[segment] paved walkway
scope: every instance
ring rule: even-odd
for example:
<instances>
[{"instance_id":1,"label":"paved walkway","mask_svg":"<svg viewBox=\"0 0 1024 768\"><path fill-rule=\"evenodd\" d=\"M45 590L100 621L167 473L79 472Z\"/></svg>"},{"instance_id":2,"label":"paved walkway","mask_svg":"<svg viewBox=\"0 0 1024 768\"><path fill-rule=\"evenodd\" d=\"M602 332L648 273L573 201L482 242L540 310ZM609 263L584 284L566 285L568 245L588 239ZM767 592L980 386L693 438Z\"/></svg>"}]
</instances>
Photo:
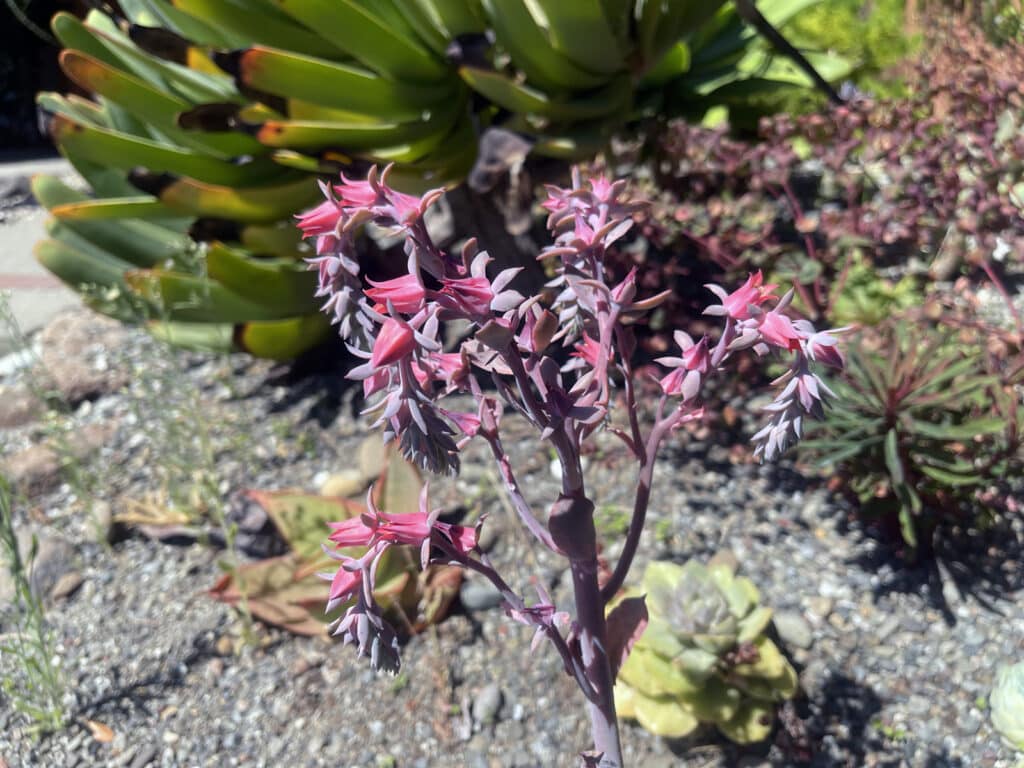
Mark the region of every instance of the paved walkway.
<instances>
[{"instance_id":1,"label":"paved walkway","mask_svg":"<svg viewBox=\"0 0 1024 768\"><path fill-rule=\"evenodd\" d=\"M22 331L28 334L44 326L60 309L81 304L78 295L59 282L35 260L32 251L36 243L45 237L44 222L47 214L40 208L26 206L7 211L8 219L0 222L0 289L7 297L15 318ZM6 162L0 157L0 187L18 179L29 179L37 173L67 174L70 166L61 158L23 159ZM6 325L0 325L0 356L7 354L16 345Z\"/></svg>"}]
</instances>

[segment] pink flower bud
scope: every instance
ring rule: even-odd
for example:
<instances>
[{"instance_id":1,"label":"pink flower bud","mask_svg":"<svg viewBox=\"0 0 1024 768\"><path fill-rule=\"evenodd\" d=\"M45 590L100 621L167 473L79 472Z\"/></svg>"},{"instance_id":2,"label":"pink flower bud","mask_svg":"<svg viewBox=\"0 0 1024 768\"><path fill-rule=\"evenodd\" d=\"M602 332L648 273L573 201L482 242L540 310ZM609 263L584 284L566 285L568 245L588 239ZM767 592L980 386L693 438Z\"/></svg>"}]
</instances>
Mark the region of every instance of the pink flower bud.
<instances>
[{"instance_id":1,"label":"pink flower bud","mask_svg":"<svg viewBox=\"0 0 1024 768\"><path fill-rule=\"evenodd\" d=\"M763 315L757 328L763 340L776 347L792 350L799 350L802 337L790 319L776 310L771 310Z\"/></svg>"},{"instance_id":2,"label":"pink flower bud","mask_svg":"<svg viewBox=\"0 0 1024 768\"><path fill-rule=\"evenodd\" d=\"M382 367L392 365L412 353L416 346L416 339L412 328L405 322L396 318L388 317L380 328L374 343L370 364L374 367Z\"/></svg>"},{"instance_id":3,"label":"pink flower bud","mask_svg":"<svg viewBox=\"0 0 1024 768\"><path fill-rule=\"evenodd\" d=\"M389 300L397 311L406 314L414 314L422 308L426 293L417 275L413 274L408 274L394 279L379 282L368 280L373 287L364 291L366 296L377 303L376 311L380 312L384 311Z\"/></svg>"},{"instance_id":4,"label":"pink flower bud","mask_svg":"<svg viewBox=\"0 0 1024 768\"><path fill-rule=\"evenodd\" d=\"M343 567L339 567L331 580L329 595L330 604L336 605L346 601L356 593L360 587L362 582L362 573L360 570L350 571Z\"/></svg>"},{"instance_id":5,"label":"pink flower bud","mask_svg":"<svg viewBox=\"0 0 1024 768\"><path fill-rule=\"evenodd\" d=\"M636 296L636 278L637 268L633 267L624 280L612 289L611 294L613 301L620 306L628 306Z\"/></svg>"},{"instance_id":6,"label":"pink flower bud","mask_svg":"<svg viewBox=\"0 0 1024 768\"><path fill-rule=\"evenodd\" d=\"M685 349L682 354L682 359L684 363L684 367L689 371L698 371L702 374L706 374L710 367L710 359L706 335L700 339L700 341Z\"/></svg>"},{"instance_id":7,"label":"pink flower bud","mask_svg":"<svg viewBox=\"0 0 1024 768\"><path fill-rule=\"evenodd\" d=\"M762 271L758 271L750 275L744 285L735 291L727 294L724 289L717 285L709 284L705 286L719 297L721 304L708 307L704 314L721 315L727 315L736 320L744 320L752 317L751 308L756 308L768 300L778 298L770 293L776 286L775 284L767 285L762 285L763 279Z\"/></svg>"},{"instance_id":8,"label":"pink flower bud","mask_svg":"<svg viewBox=\"0 0 1024 768\"><path fill-rule=\"evenodd\" d=\"M298 226L303 232L303 237L333 235L338 231L339 223L343 216L343 212L335 201L328 199L312 209L297 215Z\"/></svg>"}]
</instances>

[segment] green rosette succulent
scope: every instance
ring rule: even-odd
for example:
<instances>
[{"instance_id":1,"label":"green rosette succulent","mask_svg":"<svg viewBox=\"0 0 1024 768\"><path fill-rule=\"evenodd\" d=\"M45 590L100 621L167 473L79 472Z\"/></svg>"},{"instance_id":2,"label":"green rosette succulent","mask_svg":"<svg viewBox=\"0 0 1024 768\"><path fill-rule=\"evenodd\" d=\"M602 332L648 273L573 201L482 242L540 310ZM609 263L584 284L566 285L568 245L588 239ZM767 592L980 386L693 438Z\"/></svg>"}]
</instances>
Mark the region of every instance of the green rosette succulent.
<instances>
[{"instance_id":1,"label":"green rosette succulent","mask_svg":"<svg viewBox=\"0 0 1024 768\"><path fill-rule=\"evenodd\" d=\"M621 669L615 687L616 706L620 716L637 720L649 732L671 738L686 737L703 723L713 724L730 740L743 744L761 741L771 733L777 703L791 698L797 690L797 674L765 632L771 621L771 610L759 605L759 591L748 578L736 576L735 569L724 563L703 564L693 559L684 565L655 561L647 567L640 592L645 593L650 621Z\"/></svg>"},{"instance_id":2,"label":"green rosette succulent","mask_svg":"<svg viewBox=\"0 0 1024 768\"><path fill-rule=\"evenodd\" d=\"M1024 750L1024 662L1011 665L1004 665L999 669L989 703L991 710L991 719L993 726L1008 743L1018 750Z\"/></svg>"}]
</instances>

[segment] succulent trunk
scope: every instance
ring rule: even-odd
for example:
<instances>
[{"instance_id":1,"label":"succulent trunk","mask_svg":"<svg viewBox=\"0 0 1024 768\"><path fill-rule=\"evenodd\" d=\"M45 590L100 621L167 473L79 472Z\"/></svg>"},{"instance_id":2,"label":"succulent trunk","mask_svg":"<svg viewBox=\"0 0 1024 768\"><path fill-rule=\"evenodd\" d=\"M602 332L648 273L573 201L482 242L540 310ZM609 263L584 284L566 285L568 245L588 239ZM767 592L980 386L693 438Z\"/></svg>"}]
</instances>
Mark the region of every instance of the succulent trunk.
<instances>
[{"instance_id":1,"label":"succulent trunk","mask_svg":"<svg viewBox=\"0 0 1024 768\"><path fill-rule=\"evenodd\" d=\"M613 692L613 682L610 664L607 654L607 635L603 600L597 578L597 555L589 559L573 559L571 565L577 616L580 627L581 654L587 677L596 695L588 704L595 753L601 755L598 765L602 768L623 768L623 762ZM587 522L593 529L593 522L591 517Z\"/></svg>"},{"instance_id":2,"label":"succulent trunk","mask_svg":"<svg viewBox=\"0 0 1024 768\"><path fill-rule=\"evenodd\" d=\"M594 506L580 487L570 494L563 494L551 510L549 525L553 540L568 555L573 583L577 622L579 627L578 651L589 686L588 705L595 756L600 754L599 768L623 768L613 691L614 682L607 653L608 643L604 601L598 579L596 533L593 517Z\"/></svg>"}]
</instances>

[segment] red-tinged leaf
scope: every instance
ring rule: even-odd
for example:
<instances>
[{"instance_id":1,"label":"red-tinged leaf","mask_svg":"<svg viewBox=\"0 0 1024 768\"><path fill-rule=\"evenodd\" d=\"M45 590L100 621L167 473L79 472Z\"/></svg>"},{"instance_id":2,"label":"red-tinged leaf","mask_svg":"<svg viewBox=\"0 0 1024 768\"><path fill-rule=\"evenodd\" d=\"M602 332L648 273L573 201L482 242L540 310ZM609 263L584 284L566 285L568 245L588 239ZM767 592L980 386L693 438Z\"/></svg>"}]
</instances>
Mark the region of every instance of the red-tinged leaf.
<instances>
[{"instance_id":1,"label":"red-tinged leaf","mask_svg":"<svg viewBox=\"0 0 1024 768\"><path fill-rule=\"evenodd\" d=\"M210 591L211 596L230 605L239 605L244 592L247 608L254 618L297 634L311 636L326 636L326 622L330 619L322 613L329 594L329 583L308 571L307 565L291 554L244 565L221 577Z\"/></svg>"},{"instance_id":2,"label":"red-tinged leaf","mask_svg":"<svg viewBox=\"0 0 1024 768\"><path fill-rule=\"evenodd\" d=\"M347 499L307 494L291 491L265 491L249 490L244 495L263 507L281 535L288 543L292 551L304 560L317 559L322 555L322 546L330 532L328 523L345 520L363 513L366 509L363 504Z\"/></svg>"},{"instance_id":3,"label":"red-tinged leaf","mask_svg":"<svg viewBox=\"0 0 1024 768\"><path fill-rule=\"evenodd\" d=\"M607 616L608 655L612 670L613 680L617 675L619 670L628 657L633 646L643 633L648 623L648 612L644 596L624 598Z\"/></svg>"},{"instance_id":4,"label":"red-tinged leaf","mask_svg":"<svg viewBox=\"0 0 1024 768\"><path fill-rule=\"evenodd\" d=\"M439 622L447 616L451 606L458 594L463 578L463 571L459 567L439 565L431 565L420 576L420 587L422 594L420 605L420 614L422 618L414 624L415 631L421 632L428 626Z\"/></svg>"},{"instance_id":5,"label":"red-tinged leaf","mask_svg":"<svg viewBox=\"0 0 1024 768\"><path fill-rule=\"evenodd\" d=\"M392 513L400 513L417 512L419 508L419 497L423 484L422 477L418 469L404 458L399 451L392 448L388 452L387 463L373 491L374 502L381 510Z\"/></svg>"}]
</instances>

